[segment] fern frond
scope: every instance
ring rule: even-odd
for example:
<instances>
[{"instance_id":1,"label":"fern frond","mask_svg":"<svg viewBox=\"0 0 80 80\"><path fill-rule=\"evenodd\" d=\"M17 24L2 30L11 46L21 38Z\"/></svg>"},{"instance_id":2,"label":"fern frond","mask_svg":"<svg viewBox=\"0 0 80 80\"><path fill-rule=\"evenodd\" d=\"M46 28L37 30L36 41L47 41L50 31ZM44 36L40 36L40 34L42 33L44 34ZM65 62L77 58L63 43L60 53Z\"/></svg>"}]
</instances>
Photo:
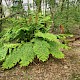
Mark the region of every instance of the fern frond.
<instances>
[{"instance_id":1,"label":"fern frond","mask_svg":"<svg viewBox=\"0 0 80 80\"><path fill-rule=\"evenodd\" d=\"M20 56L21 58L22 54L20 54L20 49L18 48L19 49L14 49L12 53L11 53L7 56L5 61L3 62L2 67L6 69L9 69L15 66L17 63L18 62L20 61Z\"/></svg>"},{"instance_id":2,"label":"fern frond","mask_svg":"<svg viewBox=\"0 0 80 80\"><path fill-rule=\"evenodd\" d=\"M14 43L16 44L11 43L7 43L7 45L5 42L4 46L8 48L15 48L21 44L19 43Z\"/></svg>"},{"instance_id":3,"label":"fern frond","mask_svg":"<svg viewBox=\"0 0 80 80\"><path fill-rule=\"evenodd\" d=\"M35 55L33 51L33 47L32 43L28 43L24 44L25 45L21 48L22 54L21 61L20 62L20 66L28 66L34 59Z\"/></svg>"},{"instance_id":4,"label":"fern frond","mask_svg":"<svg viewBox=\"0 0 80 80\"><path fill-rule=\"evenodd\" d=\"M30 62L32 62L34 58L35 55L34 55L34 52L33 53L32 44L31 43L26 43L16 49L14 49L12 53L11 53L6 57L6 60L3 62L2 66L3 68L8 69L12 68L13 67L20 61L20 64L21 66L28 66ZM21 60L21 61L20 60Z\"/></svg>"},{"instance_id":5,"label":"fern frond","mask_svg":"<svg viewBox=\"0 0 80 80\"><path fill-rule=\"evenodd\" d=\"M56 35L58 39L63 40L65 41L67 37L73 37L73 35L69 34L59 34L57 35Z\"/></svg>"},{"instance_id":6,"label":"fern frond","mask_svg":"<svg viewBox=\"0 0 80 80\"><path fill-rule=\"evenodd\" d=\"M35 32L35 37L41 37L45 39L48 39L50 41L54 41L59 43L58 39L57 39L56 35L50 34L52 33L47 33L37 32L36 34Z\"/></svg>"},{"instance_id":7,"label":"fern frond","mask_svg":"<svg viewBox=\"0 0 80 80\"><path fill-rule=\"evenodd\" d=\"M23 27L19 29L15 32L18 34L21 30L25 31L29 31L29 28Z\"/></svg>"},{"instance_id":8,"label":"fern frond","mask_svg":"<svg viewBox=\"0 0 80 80\"><path fill-rule=\"evenodd\" d=\"M0 61L3 61L5 59L7 52L8 48L4 47L0 47Z\"/></svg>"},{"instance_id":9,"label":"fern frond","mask_svg":"<svg viewBox=\"0 0 80 80\"><path fill-rule=\"evenodd\" d=\"M49 50L50 46L49 45L46 41L40 40L37 39L35 42L33 47L34 51L37 56L39 60L43 61L43 62L47 60L49 55Z\"/></svg>"},{"instance_id":10,"label":"fern frond","mask_svg":"<svg viewBox=\"0 0 80 80\"><path fill-rule=\"evenodd\" d=\"M60 49L64 48L65 47L61 44L58 44L54 42L50 42L49 45L50 43L50 52L52 55L53 56L56 58L61 59L59 58L64 58L64 54L62 53Z\"/></svg>"}]
</instances>

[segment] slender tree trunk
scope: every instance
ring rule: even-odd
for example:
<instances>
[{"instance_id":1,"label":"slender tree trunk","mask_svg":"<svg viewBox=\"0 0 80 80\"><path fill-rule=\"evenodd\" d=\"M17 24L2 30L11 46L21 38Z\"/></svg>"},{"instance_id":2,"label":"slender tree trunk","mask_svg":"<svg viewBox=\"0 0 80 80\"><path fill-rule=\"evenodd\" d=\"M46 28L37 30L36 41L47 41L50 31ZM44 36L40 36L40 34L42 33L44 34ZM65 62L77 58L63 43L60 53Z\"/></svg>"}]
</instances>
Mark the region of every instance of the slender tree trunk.
<instances>
[{"instance_id":1,"label":"slender tree trunk","mask_svg":"<svg viewBox=\"0 0 80 80\"><path fill-rule=\"evenodd\" d=\"M50 0L48 1L49 5L50 11L52 18L53 22L54 20L54 15L55 11L54 13L55 4L55 0Z\"/></svg>"},{"instance_id":2,"label":"slender tree trunk","mask_svg":"<svg viewBox=\"0 0 80 80\"><path fill-rule=\"evenodd\" d=\"M34 0L33 1L33 11L35 11L35 5Z\"/></svg>"},{"instance_id":3,"label":"slender tree trunk","mask_svg":"<svg viewBox=\"0 0 80 80\"><path fill-rule=\"evenodd\" d=\"M34 0L34 1L36 5L38 13L39 12L41 12L41 6L42 0Z\"/></svg>"},{"instance_id":4,"label":"slender tree trunk","mask_svg":"<svg viewBox=\"0 0 80 80\"><path fill-rule=\"evenodd\" d=\"M53 22L52 21L51 31L49 32L53 32L54 30L54 19L55 7L55 0L48 0L48 2L50 10L51 15Z\"/></svg>"},{"instance_id":5,"label":"slender tree trunk","mask_svg":"<svg viewBox=\"0 0 80 80\"><path fill-rule=\"evenodd\" d=\"M64 4L65 0L62 0L61 11L62 12L64 8Z\"/></svg>"},{"instance_id":6,"label":"slender tree trunk","mask_svg":"<svg viewBox=\"0 0 80 80\"><path fill-rule=\"evenodd\" d=\"M47 14L46 15L47 8L47 0L45 0L45 17Z\"/></svg>"},{"instance_id":7,"label":"slender tree trunk","mask_svg":"<svg viewBox=\"0 0 80 80\"><path fill-rule=\"evenodd\" d=\"M24 8L22 6L22 2L24 1L20 0L19 0L19 4L18 2L19 8L23 9L21 8Z\"/></svg>"},{"instance_id":8,"label":"slender tree trunk","mask_svg":"<svg viewBox=\"0 0 80 80\"><path fill-rule=\"evenodd\" d=\"M69 17L68 13L69 9L69 0L67 0L67 20L68 22L68 17Z\"/></svg>"},{"instance_id":9,"label":"slender tree trunk","mask_svg":"<svg viewBox=\"0 0 80 80\"><path fill-rule=\"evenodd\" d=\"M69 15L69 0L65 0L67 1L66 5L67 3L67 7L66 16L66 24L67 22L68 23ZM71 33L69 31L68 24L66 26L66 28L68 33Z\"/></svg>"},{"instance_id":10,"label":"slender tree trunk","mask_svg":"<svg viewBox=\"0 0 80 80\"><path fill-rule=\"evenodd\" d=\"M40 0L38 6L37 4L38 8L38 12L41 12L41 4L42 0Z\"/></svg>"},{"instance_id":11,"label":"slender tree trunk","mask_svg":"<svg viewBox=\"0 0 80 80\"><path fill-rule=\"evenodd\" d=\"M30 4L29 0L27 0L28 2L28 14L29 16L30 8Z\"/></svg>"},{"instance_id":12,"label":"slender tree trunk","mask_svg":"<svg viewBox=\"0 0 80 80\"><path fill-rule=\"evenodd\" d=\"M44 13L45 9L45 0L43 0L43 12L42 10L43 14L44 15L45 15L45 11Z\"/></svg>"},{"instance_id":13,"label":"slender tree trunk","mask_svg":"<svg viewBox=\"0 0 80 80\"><path fill-rule=\"evenodd\" d=\"M47 0L43 0L44 8L44 14L46 17L47 5Z\"/></svg>"},{"instance_id":14,"label":"slender tree trunk","mask_svg":"<svg viewBox=\"0 0 80 80\"><path fill-rule=\"evenodd\" d=\"M80 0L77 0L77 6L79 12L80 10Z\"/></svg>"},{"instance_id":15,"label":"slender tree trunk","mask_svg":"<svg viewBox=\"0 0 80 80\"><path fill-rule=\"evenodd\" d=\"M0 18L2 18L2 0L0 0ZM0 22L0 33L2 29L2 19Z\"/></svg>"}]
</instances>

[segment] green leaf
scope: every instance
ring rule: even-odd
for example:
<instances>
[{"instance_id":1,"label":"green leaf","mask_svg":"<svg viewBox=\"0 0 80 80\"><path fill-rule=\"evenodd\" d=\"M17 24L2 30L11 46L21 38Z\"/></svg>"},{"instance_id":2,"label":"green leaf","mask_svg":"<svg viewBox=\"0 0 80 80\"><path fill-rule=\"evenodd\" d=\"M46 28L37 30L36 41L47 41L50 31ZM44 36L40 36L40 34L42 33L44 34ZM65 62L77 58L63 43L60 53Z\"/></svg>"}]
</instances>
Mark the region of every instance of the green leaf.
<instances>
[{"instance_id":1,"label":"green leaf","mask_svg":"<svg viewBox=\"0 0 80 80\"><path fill-rule=\"evenodd\" d=\"M62 44L58 44L54 42L50 42L50 52L52 55L53 56L56 58L61 59L59 58L64 58L64 54L59 50L64 47L63 46Z\"/></svg>"},{"instance_id":2,"label":"green leaf","mask_svg":"<svg viewBox=\"0 0 80 80\"><path fill-rule=\"evenodd\" d=\"M35 32L35 37L41 37L45 39L48 39L50 41L54 41L59 43L58 39L57 39L56 35L50 34L52 33L47 33L37 32L36 34Z\"/></svg>"},{"instance_id":3,"label":"green leaf","mask_svg":"<svg viewBox=\"0 0 80 80\"><path fill-rule=\"evenodd\" d=\"M35 55L34 55L33 48L32 48L32 44L31 43L25 43L25 44L23 44L22 46L18 47L18 48L13 50L13 52L9 54L9 56L6 57L6 59L2 65L3 68L5 68L5 69L9 69L13 67L20 61L20 66L28 66L29 65L29 63L33 61ZM21 60L21 61L20 60Z\"/></svg>"},{"instance_id":4,"label":"green leaf","mask_svg":"<svg viewBox=\"0 0 80 80\"><path fill-rule=\"evenodd\" d=\"M20 66L28 66L34 59L35 55L33 51L33 47L32 43L28 43L24 44L25 45L21 48L22 54L20 64Z\"/></svg>"},{"instance_id":5,"label":"green leaf","mask_svg":"<svg viewBox=\"0 0 80 80\"><path fill-rule=\"evenodd\" d=\"M44 23L45 22L49 22L51 20L50 16L47 16L43 18Z\"/></svg>"},{"instance_id":6,"label":"green leaf","mask_svg":"<svg viewBox=\"0 0 80 80\"><path fill-rule=\"evenodd\" d=\"M8 43L6 44L5 42L4 46L8 48L15 48L21 44L18 43L14 44L12 43Z\"/></svg>"},{"instance_id":7,"label":"green leaf","mask_svg":"<svg viewBox=\"0 0 80 80\"><path fill-rule=\"evenodd\" d=\"M4 47L0 47L0 61L3 61L5 59L7 52L8 48Z\"/></svg>"},{"instance_id":8,"label":"green leaf","mask_svg":"<svg viewBox=\"0 0 80 80\"><path fill-rule=\"evenodd\" d=\"M49 45L46 41L40 40L36 40L33 48L35 53L39 59L39 60L43 61L43 62L47 60L49 56L49 50L50 46Z\"/></svg>"},{"instance_id":9,"label":"green leaf","mask_svg":"<svg viewBox=\"0 0 80 80\"><path fill-rule=\"evenodd\" d=\"M18 48L19 49L14 49L12 53L7 56L5 61L3 62L2 67L6 69L9 69L15 66L17 63L18 62L20 61L20 57L22 56L20 53L20 49Z\"/></svg>"}]
</instances>

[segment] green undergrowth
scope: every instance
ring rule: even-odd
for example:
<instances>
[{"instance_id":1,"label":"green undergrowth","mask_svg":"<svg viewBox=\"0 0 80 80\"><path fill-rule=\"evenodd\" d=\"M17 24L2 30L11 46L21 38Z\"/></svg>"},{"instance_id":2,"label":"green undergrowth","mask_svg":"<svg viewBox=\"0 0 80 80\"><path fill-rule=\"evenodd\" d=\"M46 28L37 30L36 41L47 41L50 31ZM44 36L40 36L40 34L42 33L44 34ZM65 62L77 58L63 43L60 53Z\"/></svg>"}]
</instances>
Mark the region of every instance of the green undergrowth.
<instances>
[{"instance_id":1,"label":"green undergrowth","mask_svg":"<svg viewBox=\"0 0 80 80\"><path fill-rule=\"evenodd\" d=\"M60 59L64 58L64 52L63 54L61 50L64 49L68 49L68 45L67 47L66 44L64 44L60 43L59 39L57 38L60 36L49 33L48 32L51 22L50 16L46 16L46 17L39 15L38 16L36 15L32 16L32 19L30 14L29 18L17 18L19 19L12 18L8 20L9 22L13 23L11 28L7 30L5 34L1 37L0 42L0 61L2 64L2 68L5 69L9 69L13 67L17 64L20 64L21 68L23 66L27 66L31 63L32 63L35 57L37 57L39 60L40 61L44 62L48 60L49 56L49 54L52 54L53 57ZM37 18L37 24L36 22L35 18L36 20ZM33 22L30 22L31 21Z\"/></svg>"}]
</instances>

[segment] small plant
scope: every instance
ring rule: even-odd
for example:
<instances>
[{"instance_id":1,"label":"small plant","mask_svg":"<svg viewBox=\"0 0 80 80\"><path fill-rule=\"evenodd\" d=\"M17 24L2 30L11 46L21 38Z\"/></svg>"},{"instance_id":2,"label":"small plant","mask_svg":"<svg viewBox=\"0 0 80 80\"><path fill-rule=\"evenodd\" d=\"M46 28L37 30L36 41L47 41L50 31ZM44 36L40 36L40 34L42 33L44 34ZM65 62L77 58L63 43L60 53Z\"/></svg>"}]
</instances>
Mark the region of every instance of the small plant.
<instances>
[{"instance_id":1,"label":"small plant","mask_svg":"<svg viewBox=\"0 0 80 80\"><path fill-rule=\"evenodd\" d=\"M0 62L2 62L2 68L7 69L9 69L13 67L18 63L19 63L21 67L24 66L28 66L32 61L33 63L34 57L35 59L36 55L39 60L44 62L44 61L48 60L49 56L49 54L52 54L53 57L54 55L54 57L59 59L64 58L64 54L61 51L62 48L69 48L66 45L59 42L59 39L57 39L57 35L56 35L49 33L48 32L49 28L47 27L50 26L51 21L49 22L47 22L51 19L50 18L49 16L45 17L40 15L38 18L38 15L34 15L31 19L31 14L28 19L21 18L17 20L16 21L15 27L13 27L6 32L0 40L1 43L0 48ZM11 20L13 21L14 24L15 22L15 20ZM46 23L46 27L45 25Z\"/></svg>"}]
</instances>

